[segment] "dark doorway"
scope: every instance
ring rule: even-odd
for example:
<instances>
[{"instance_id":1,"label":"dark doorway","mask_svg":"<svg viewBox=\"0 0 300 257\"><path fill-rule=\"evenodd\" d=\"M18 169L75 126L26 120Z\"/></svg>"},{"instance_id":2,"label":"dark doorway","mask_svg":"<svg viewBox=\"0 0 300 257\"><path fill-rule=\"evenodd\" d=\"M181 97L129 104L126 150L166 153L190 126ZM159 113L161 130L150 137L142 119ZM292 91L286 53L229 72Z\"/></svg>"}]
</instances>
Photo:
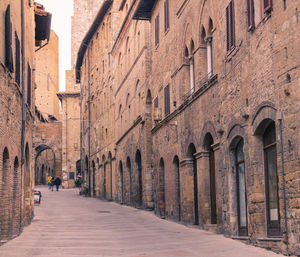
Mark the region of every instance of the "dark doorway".
<instances>
[{"instance_id":1,"label":"dark doorway","mask_svg":"<svg viewBox=\"0 0 300 257\"><path fill-rule=\"evenodd\" d=\"M198 204L198 191L197 174L197 165L196 160L194 154L196 153L196 149L194 145L194 144L191 143L188 148L188 156L192 162L193 168L193 173L194 191L194 224L197 225L199 224Z\"/></svg>"},{"instance_id":2,"label":"dark doorway","mask_svg":"<svg viewBox=\"0 0 300 257\"><path fill-rule=\"evenodd\" d=\"M132 204L132 175L131 162L129 157L127 157L126 165L127 167L129 182L129 187L127 191L128 193L128 199L130 204Z\"/></svg>"},{"instance_id":3,"label":"dark doorway","mask_svg":"<svg viewBox=\"0 0 300 257\"><path fill-rule=\"evenodd\" d=\"M240 139L236 147L235 152L236 177L237 187L237 196L238 204L237 202L238 210L238 231L240 236L247 236L248 234L247 217L247 202L246 189L245 168L245 163L243 147L244 145L244 140Z\"/></svg>"},{"instance_id":4,"label":"dark doorway","mask_svg":"<svg viewBox=\"0 0 300 257\"><path fill-rule=\"evenodd\" d=\"M214 143L213 139L210 133L207 133L204 140L204 145L205 149L209 152L209 166L210 186L210 202L211 210L210 208L211 218L211 224L217 224L217 218L216 199L216 189L215 166L215 155L212 147Z\"/></svg>"},{"instance_id":5,"label":"dark doorway","mask_svg":"<svg viewBox=\"0 0 300 257\"><path fill-rule=\"evenodd\" d=\"M277 163L276 137L275 122L271 122L266 129L263 135L264 156L265 162L265 178L266 194L267 216L267 233L269 237L280 236L280 210L279 205L278 186Z\"/></svg>"},{"instance_id":6,"label":"dark doorway","mask_svg":"<svg viewBox=\"0 0 300 257\"><path fill-rule=\"evenodd\" d=\"M142 181L142 163L141 154L139 150L137 150L135 159L136 163L137 173L137 180L138 184L136 202L140 207L142 204L142 196L143 192Z\"/></svg>"},{"instance_id":7,"label":"dark doorway","mask_svg":"<svg viewBox=\"0 0 300 257\"><path fill-rule=\"evenodd\" d=\"M165 204L165 171L164 162L163 158L160 159L159 168L159 173L158 180L159 191L158 189L159 195L159 207L160 217L165 218L166 207Z\"/></svg>"},{"instance_id":8,"label":"dark doorway","mask_svg":"<svg viewBox=\"0 0 300 257\"><path fill-rule=\"evenodd\" d=\"M96 192L95 187L96 187L95 178L96 177L95 174L96 170L95 163L96 162L92 161L92 173L93 171L92 178L93 182L92 183L92 188L93 196L96 196Z\"/></svg>"},{"instance_id":9,"label":"dark doorway","mask_svg":"<svg viewBox=\"0 0 300 257\"><path fill-rule=\"evenodd\" d=\"M181 202L180 185L180 173L179 164L179 160L178 156L175 156L173 160L173 164L175 172L175 178L176 198L177 198L176 201L177 204L176 209L178 213L178 221L182 220L181 219Z\"/></svg>"},{"instance_id":10,"label":"dark doorway","mask_svg":"<svg viewBox=\"0 0 300 257\"><path fill-rule=\"evenodd\" d=\"M120 161L119 166L120 177L121 191L121 203L125 202L124 201L124 183L123 168L122 161Z\"/></svg>"}]
</instances>

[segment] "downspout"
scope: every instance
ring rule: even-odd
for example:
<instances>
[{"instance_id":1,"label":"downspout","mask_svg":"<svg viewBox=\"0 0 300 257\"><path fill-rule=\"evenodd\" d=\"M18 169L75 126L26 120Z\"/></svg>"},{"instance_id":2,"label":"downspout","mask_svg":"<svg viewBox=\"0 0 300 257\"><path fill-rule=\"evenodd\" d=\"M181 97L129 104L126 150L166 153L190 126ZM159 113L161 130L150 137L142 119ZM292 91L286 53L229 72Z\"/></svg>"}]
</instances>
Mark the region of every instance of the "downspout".
<instances>
[{"instance_id":1,"label":"downspout","mask_svg":"<svg viewBox=\"0 0 300 257\"><path fill-rule=\"evenodd\" d=\"M282 170L281 168L282 174L283 192L284 213L284 220L286 235L286 246L287 256L290 256L289 251L289 239L288 232L287 213L287 208L286 189L286 182L285 178L284 161L284 153L283 140L282 117L282 113L278 114L279 126L280 132L280 136L281 158L281 162Z\"/></svg>"},{"instance_id":2,"label":"downspout","mask_svg":"<svg viewBox=\"0 0 300 257\"><path fill-rule=\"evenodd\" d=\"M91 180L90 163L91 163L90 156L91 158L90 149L90 145L91 127L91 106L90 99L91 101L90 92L90 50L89 46L87 46L88 50L88 122L89 126L88 133L88 173L89 177L88 178L89 180L88 195L91 196Z\"/></svg>"},{"instance_id":3,"label":"downspout","mask_svg":"<svg viewBox=\"0 0 300 257\"><path fill-rule=\"evenodd\" d=\"M23 173L25 174L25 172L22 172L25 168L24 163L25 165L25 155L24 151L25 139L25 39L24 8L24 0L21 0L21 45L22 65L22 105L21 109L22 113L21 136L21 189L20 206L20 227L22 227L22 223L23 217L22 219L23 203Z\"/></svg>"}]
</instances>

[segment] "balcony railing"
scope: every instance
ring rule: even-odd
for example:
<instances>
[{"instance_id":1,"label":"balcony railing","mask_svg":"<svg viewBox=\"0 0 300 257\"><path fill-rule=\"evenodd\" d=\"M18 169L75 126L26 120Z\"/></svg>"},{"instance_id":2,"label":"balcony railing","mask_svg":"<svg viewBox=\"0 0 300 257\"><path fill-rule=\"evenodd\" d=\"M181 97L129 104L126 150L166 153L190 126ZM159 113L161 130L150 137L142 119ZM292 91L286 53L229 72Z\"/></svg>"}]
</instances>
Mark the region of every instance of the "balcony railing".
<instances>
[{"instance_id":1,"label":"balcony railing","mask_svg":"<svg viewBox=\"0 0 300 257\"><path fill-rule=\"evenodd\" d=\"M194 87L189 90L183 97L183 101L186 101L192 98L193 98L193 96L197 94L197 95L206 90L217 78L217 74L213 74L213 72L211 72L207 74L201 79L200 79L198 83L194 85Z\"/></svg>"}]
</instances>

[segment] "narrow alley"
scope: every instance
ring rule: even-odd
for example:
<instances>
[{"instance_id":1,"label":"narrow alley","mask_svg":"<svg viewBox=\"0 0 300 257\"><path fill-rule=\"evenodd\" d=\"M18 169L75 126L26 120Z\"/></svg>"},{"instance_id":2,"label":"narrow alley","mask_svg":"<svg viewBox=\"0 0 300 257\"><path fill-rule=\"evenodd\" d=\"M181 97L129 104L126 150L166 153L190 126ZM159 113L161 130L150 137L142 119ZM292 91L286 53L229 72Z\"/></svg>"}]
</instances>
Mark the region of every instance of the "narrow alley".
<instances>
[{"instance_id":1,"label":"narrow alley","mask_svg":"<svg viewBox=\"0 0 300 257\"><path fill-rule=\"evenodd\" d=\"M35 216L31 226L26 227L23 233L17 238L0 247L0 257L28 257L33 256L48 257L52 256L71 257L83 256L88 257L105 256L149 256L153 257L168 256L174 256L220 257L224 256L237 257L277 257L282 256L269 251L244 244L218 235L157 218L153 213L93 198L80 197L77 190L71 189L53 193L44 187L39 187L43 194L41 205L35 208Z\"/></svg>"}]
</instances>

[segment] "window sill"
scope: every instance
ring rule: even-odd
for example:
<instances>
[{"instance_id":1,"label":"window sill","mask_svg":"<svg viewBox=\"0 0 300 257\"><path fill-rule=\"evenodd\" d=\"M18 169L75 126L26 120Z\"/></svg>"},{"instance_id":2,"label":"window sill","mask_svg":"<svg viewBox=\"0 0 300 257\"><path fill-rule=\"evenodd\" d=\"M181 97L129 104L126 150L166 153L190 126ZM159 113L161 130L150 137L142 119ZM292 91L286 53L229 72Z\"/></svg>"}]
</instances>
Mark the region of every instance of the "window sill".
<instances>
[{"instance_id":1,"label":"window sill","mask_svg":"<svg viewBox=\"0 0 300 257\"><path fill-rule=\"evenodd\" d=\"M282 237L276 236L278 237L271 237L263 238L259 238L256 240L261 241L267 241L274 242L278 242L282 241Z\"/></svg>"}]
</instances>

